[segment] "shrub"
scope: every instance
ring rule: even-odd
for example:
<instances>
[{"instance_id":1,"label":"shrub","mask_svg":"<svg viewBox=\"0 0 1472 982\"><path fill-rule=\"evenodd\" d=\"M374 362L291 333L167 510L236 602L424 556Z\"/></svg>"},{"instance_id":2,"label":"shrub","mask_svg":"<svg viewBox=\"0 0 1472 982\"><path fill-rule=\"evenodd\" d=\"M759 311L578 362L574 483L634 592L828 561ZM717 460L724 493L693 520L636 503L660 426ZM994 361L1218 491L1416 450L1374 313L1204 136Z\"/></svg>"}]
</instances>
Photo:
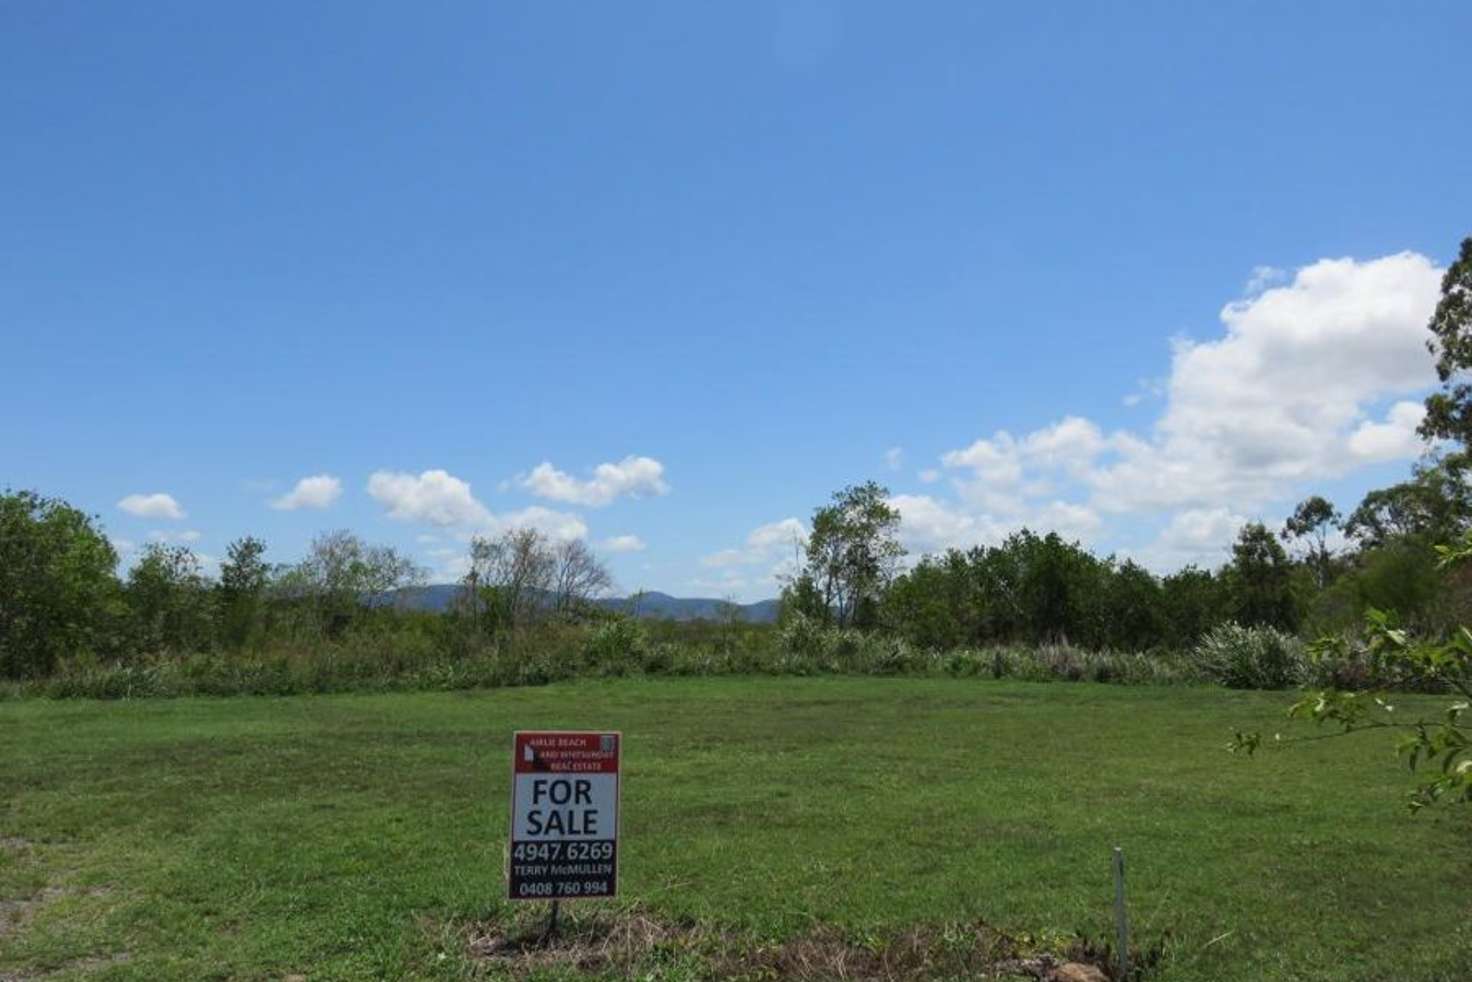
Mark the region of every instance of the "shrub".
<instances>
[{"instance_id":1,"label":"shrub","mask_svg":"<svg viewBox=\"0 0 1472 982\"><path fill-rule=\"evenodd\" d=\"M649 646L648 636L641 624L633 619L621 618L603 623L594 628L584 645L583 651L584 663L598 673L606 675L622 675L640 669Z\"/></svg>"},{"instance_id":2,"label":"shrub","mask_svg":"<svg viewBox=\"0 0 1472 982\"><path fill-rule=\"evenodd\" d=\"M815 620L795 611L780 628L778 643L780 648L789 654L816 659L827 653L829 639L827 630Z\"/></svg>"},{"instance_id":3,"label":"shrub","mask_svg":"<svg viewBox=\"0 0 1472 982\"><path fill-rule=\"evenodd\" d=\"M1244 627L1233 622L1210 629L1191 651L1191 661L1195 669L1206 679L1231 688L1252 689L1281 689L1301 683L1307 677L1308 665L1304 646L1297 638L1275 628L1264 626Z\"/></svg>"},{"instance_id":4,"label":"shrub","mask_svg":"<svg viewBox=\"0 0 1472 982\"><path fill-rule=\"evenodd\" d=\"M869 673L879 675L899 675L922 674L928 669L931 660L925 653L902 638L891 636L874 636L868 647L866 662Z\"/></svg>"}]
</instances>

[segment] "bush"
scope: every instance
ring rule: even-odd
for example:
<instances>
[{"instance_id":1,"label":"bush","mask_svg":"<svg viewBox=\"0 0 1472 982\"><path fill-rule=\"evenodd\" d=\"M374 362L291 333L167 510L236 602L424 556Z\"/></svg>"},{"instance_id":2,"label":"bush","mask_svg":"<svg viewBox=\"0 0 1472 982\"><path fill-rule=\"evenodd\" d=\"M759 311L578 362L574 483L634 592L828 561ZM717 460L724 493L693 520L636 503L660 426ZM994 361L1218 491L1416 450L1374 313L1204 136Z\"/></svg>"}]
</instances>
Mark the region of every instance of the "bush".
<instances>
[{"instance_id":1,"label":"bush","mask_svg":"<svg viewBox=\"0 0 1472 982\"><path fill-rule=\"evenodd\" d=\"M794 612L780 628L778 642L780 649L792 655L815 659L819 659L827 653L830 632L815 620L806 616L800 612Z\"/></svg>"},{"instance_id":2,"label":"bush","mask_svg":"<svg viewBox=\"0 0 1472 982\"><path fill-rule=\"evenodd\" d=\"M583 650L584 663L596 673L606 675L622 675L641 669L649 646L648 636L640 622L627 618L621 618L598 625L588 637Z\"/></svg>"},{"instance_id":3,"label":"bush","mask_svg":"<svg viewBox=\"0 0 1472 982\"><path fill-rule=\"evenodd\" d=\"M1227 623L1211 629L1191 651L1191 661L1196 670L1206 679L1231 688L1250 689L1281 689L1300 684L1308 677L1308 663L1304 646L1296 637L1274 628L1265 626L1244 627L1234 623Z\"/></svg>"}]
</instances>

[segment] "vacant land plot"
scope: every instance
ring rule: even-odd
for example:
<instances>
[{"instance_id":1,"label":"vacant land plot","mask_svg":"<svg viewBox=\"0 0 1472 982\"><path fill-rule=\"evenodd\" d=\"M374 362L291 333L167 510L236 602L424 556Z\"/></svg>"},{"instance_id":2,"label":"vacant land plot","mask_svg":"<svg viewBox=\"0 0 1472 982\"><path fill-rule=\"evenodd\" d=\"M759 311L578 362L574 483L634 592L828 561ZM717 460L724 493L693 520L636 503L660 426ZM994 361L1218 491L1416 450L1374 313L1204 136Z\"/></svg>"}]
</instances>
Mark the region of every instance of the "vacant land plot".
<instances>
[{"instance_id":1,"label":"vacant land plot","mask_svg":"<svg viewBox=\"0 0 1472 982\"><path fill-rule=\"evenodd\" d=\"M1279 729L1284 694L975 681L835 679L615 681L469 693L90 703L0 703L0 977L284 978L460 977L506 970L477 956L475 943L508 919L501 897L510 732L517 727L610 727L626 732L622 899L606 911L632 905L652 924L685 926L639 958L639 971L674 976L722 963L710 945L756 950L796 938L825 936L877 952L918 930L942 945L979 921L1046 946L1079 935L1109 937L1110 846L1126 848L1136 936L1165 950L1153 977L1168 979L1460 979L1472 976L1472 823L1465 809L1406 816L1399 794L1409 783L1381 735L1312 744L1246 761L1222 752L1232 725ZM706 939L681 951L682 936Z\"/></svg>"}]
</instances>

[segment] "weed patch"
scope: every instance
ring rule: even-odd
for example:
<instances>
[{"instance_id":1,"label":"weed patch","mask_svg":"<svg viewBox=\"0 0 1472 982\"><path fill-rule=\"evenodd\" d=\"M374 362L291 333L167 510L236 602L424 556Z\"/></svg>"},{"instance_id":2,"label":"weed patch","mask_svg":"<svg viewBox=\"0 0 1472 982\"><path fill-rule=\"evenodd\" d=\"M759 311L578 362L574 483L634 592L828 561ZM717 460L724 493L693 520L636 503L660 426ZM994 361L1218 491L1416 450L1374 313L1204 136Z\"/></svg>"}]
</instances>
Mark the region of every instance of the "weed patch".
<instances>
[{"instance_id":1,"label":"weed patch","mask_svg":"<svg viewBox=\"0 0 1472 982\"><path fill-rule=\"evenodd\" d=\"M1109 950L1082 939L1016 937L980 921L911 927L897 933L856 935L823 926L785 940L768 940L689 919L666 920L645 909L576 911L564 917L555 936L546 935L543 910L518 911L505 918L453 927L471 958L484 974L527 978L561 971L597 977L656 977L668 973L711 979L879 980L1104 978L1114 980ZM1148 968L1158 957L1140 954L1136 963ZM1145 978L1145 971L1131 972L1131 978Z\"/></svg>"}]
</instances>

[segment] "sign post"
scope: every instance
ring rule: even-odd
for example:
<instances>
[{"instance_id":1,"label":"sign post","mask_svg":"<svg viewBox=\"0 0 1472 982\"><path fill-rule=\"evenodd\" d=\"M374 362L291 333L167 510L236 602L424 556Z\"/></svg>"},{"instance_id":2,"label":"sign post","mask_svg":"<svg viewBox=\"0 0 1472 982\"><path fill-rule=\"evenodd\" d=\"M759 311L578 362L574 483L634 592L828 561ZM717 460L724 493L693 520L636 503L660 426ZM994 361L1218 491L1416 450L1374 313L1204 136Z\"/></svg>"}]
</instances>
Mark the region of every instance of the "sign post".
<instances>
[{"instance_id":1,"label":"sign post","mask_svg":"<svg viewBox=\"0 0 1472 982\"><path fill-rule=\"evenodd\" d=\"M558 904L561 899L614 897L617 890L621 734L615 732L519 731L514 734L510 846L507 871L508 899L514 901L551 900L548 935L555 931Z\"/></svg>"}]
</instances>

